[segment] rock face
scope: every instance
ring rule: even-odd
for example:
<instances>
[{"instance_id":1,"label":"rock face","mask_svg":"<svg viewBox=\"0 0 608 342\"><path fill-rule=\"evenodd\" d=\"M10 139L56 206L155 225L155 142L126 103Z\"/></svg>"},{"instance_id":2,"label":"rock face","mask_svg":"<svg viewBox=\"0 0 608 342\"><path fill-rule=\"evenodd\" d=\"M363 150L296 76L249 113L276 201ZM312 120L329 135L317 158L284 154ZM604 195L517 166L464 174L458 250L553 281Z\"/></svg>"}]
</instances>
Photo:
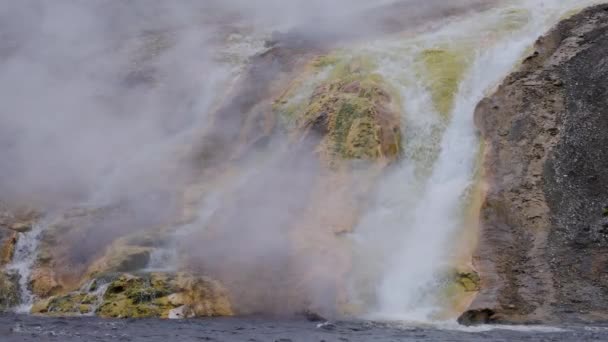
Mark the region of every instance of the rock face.
<instances>
[{"instance_id":1,"label":"rock face","mask_svg":"<svg viewBox=\"0 0 608 342\"><path fill-rule=\"evenodd\" d=\"M57 315L76 315L95 314L101 317L112 318L175 318L229 316L233 314L232 308L225 289L217 282L206 278L184 273L147 273L135 275L124 273L117 273L93 280L83 289L63 295L51 297L37 302L32 309L34 314Z\"/></svg>"},{"instance_id":2,"label":"rock face","mask_svg":"<svg viewBox=\"0 0 608 342\"><path fill-rule=\"evenodd\" d=\"M608 5L599 5L563 21L549 33L537 41L534 53L526 59L520 69L508 77L495 93L481 102L476 112L476 122L486 143L485 167L488 186L487 196L481 212L482 229L475 262L481 275L482 290L461 320L466 323L483 322L514 322L591 321L608 319L608 222L606 207L608 203L608 121Z\"/></svg>"}]
</instances>

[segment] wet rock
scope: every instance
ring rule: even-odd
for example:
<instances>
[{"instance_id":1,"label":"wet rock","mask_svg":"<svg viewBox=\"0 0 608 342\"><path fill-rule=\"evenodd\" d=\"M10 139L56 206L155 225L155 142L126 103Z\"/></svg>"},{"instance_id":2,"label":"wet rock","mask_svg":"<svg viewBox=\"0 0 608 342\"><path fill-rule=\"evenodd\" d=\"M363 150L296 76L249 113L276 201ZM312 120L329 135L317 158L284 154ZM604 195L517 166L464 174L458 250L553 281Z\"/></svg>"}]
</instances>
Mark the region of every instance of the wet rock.
<instances>
[{"instance_id":1,"label":"wet rock","mask_svg":"<svg viewBox=\"0 0 608 342\"><path fill-rule=\"evenodd\" d=\"M183 305L181 306L170 310L168 314L168 318L171 319L181 319L188 318L187 306Z\"/></svg>"},{"instance_id":2,"label":"wet rock","mask_svg":"<svg viewBox=\"0 0 608 342\"><path fill-rule=\"evenodd\" d=\"M15 251L15 247L18 241L19 233L16 232L0 231L0 267L5 265L11 262Z\"/></svg>"},{"instance_id":3,"label":"wet rock","mask_svg":"<svg viewBox=\"0 0 608 342\"><path fill-rule=\"evenodd\" d=\"M533 58L526 59L516 72L507 77L495 93L481 102L475 113L475 121L487 146L485 164L488 188L482 209L480 242L476 253L475 266L479 270L483 287L467 314L463 319L476 321L476 314L484 317L485 307L493 310L504 321L513 323L564 320L601 320L606 314L608 299L606 271L608 266L608 238L601 233L602 206L608 203L608 193L605 186L608 182L608 123L606 90L608 86L608 25L608 4L592 7L563 21L535 44Z\"/></svg>"},{"instance_id":4,"label":"wet rock","mask_svg":"<svg viewBox=\"0 0 608 342\"><path fill-rule=\"evenodd\" d=\"M329 322L325 322L317 325L317 328L329 331L332 331L336 329L338 327L334 324Z\"/></svg>"},{"instance_id":5,"label":"wet rock","mask_svg":"<svg viewBox=\"0 0 608 342\"><path fill-rule=\"evenodd\" d=\"M87 293L75 292L66 295L48 298L39 301L34 304L31 310L31 313L36 314L43 314L51 316L67 316L91 314L94 309L94 305L97 300L93 295Z\"/></svg>"},{"instance_id":6,"label":"wet rock","mask_svg":"<svg viewBox=\"0 0 608 342\"><path fill-rule=\"evenodd\" d=\"M305 134L312 132L321 138L320 148L327 160L334 161L338 159L373 160L382 159L395 160L401 154L401 133L398 107L393 100L397 95L375 70L375 65L369 60L363 57L353 58L324 56L312 62L318 68L328 68L332 70L330 76L316 85L310 98L294 102L291 98L295 90L288 90L284 96L275 102L274 111L295 123L296 129Z\"/></svg>"},{"instance_id":7,"label":"wet rock","mask_svg":"<svg viewBox=\"0 0 608 342\"><path fill-rule=\"evenodd\" d=\"M110 283L103 298L103 301L97 313L102 317L125 318L161 317L165 311L167 317L170 310L174 309L165 297L174 291L167 283L160 281L152 281L152 276L143 278L131 275L125 274Z\"/></svg>"},{"instance_id":8,"label":"wet rock","mask_svg":"<svg viewBox=\"0 0 608 342\"><path fill-rule=\"evenodd\" d=\"M14 275L7 274L0 271L0 313L19 304L20 302L20 295L18 281L18 276Z\"/></svg>"},{"instance_id":9,"label":"wet rock","mask_svg":"<svg viewBox=\"0 0 608 342\"><path fill-rule=\"evenodd\" d=\"M455 278L456 282L463 287L466 292L473 292L481 290L480 283L480 277L476 272L472 271L461 271L456 273Z\"/></svg>"},{"instance_id":10,"label":"wet rock","mask_svg":"<svg viewBox=\"0 0 608 342\"><path fill-rule=\"evenodd\" d=\"M207 278L184 273L147 273L135 275L124 273L117 273L104 276L91 282L88 288L61 295L51 297L37 301L33 306L31 312L35 314L54 316L75 316L89 314L95 314L101 317L112 318L169 318L176 319L197 317L231 316L233 312L225 289L217 282Z\"/></svg>"},{"instance_id":11,"label":"wet rock","mask_svg":"<svg viewBox=\"0 0 608 342\"><path fill-rule=\"evenodd\" d=\"M462 325L469 326L487 324L494 323L494 318L495 312L490 309L480 309L476 310L469 310L462 314L458 319L458 323Z\"/></svg>"},{"instance_id":12,"label":"wet rock","mask_svg":"<svg viewBox=\"0 0 608 342\"><path fill-rule=\"evenodd\" d=\"M152 273L137 276L126 274L120 276L109 284L102 303L97 312L98 316L120 318L137 318L148 317L173 318L229 316L233 314L226 290L218 282L205 278L183 273L174 274Z\"/></svg>"},{"instance_id":13,"label":"wet rock","mask_svg":"<svg viewBox=\"0 0 608 342\"><path fill-rule=\"evenodd\" d=\"M327 321L326 319L317 313L309 310L305 310L307 311L302 312L302 316L304 316L308 321L313 322L323 322Z\"/></svg>"}]
</instances>

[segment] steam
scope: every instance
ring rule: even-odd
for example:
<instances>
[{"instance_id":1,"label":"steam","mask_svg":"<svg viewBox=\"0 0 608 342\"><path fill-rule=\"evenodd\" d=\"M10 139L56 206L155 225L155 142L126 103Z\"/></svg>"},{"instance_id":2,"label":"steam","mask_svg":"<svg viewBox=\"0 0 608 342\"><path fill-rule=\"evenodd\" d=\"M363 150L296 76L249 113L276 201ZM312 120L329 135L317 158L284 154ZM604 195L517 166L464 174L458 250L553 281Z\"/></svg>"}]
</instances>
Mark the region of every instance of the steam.
<instances>
[{"instance_id":1,"label":"steam","mask_svg":"<svg viewBox=\"0 0 608 342\"><path fill-rule=\"evenodd\" d=\"M493 1L470 0L452 1L391 0L370 2L365 0L273 0L147 1L59 0L51 2L24 0L2 4L0 14L0 201L33 206L44 212L57 213L75 206L119 206L125 210L90 227L87 237L67 241L76 255L99 253L113 239L147 227L171 226L176 232L170 247L179 251L180 265L185 264L225 282L245 312L275 312L310 307L324 311L335 310L338 299L336 284L345 276L333 271L340 265L340 251L323 256L315 251L334 248L329 245L310 250L294 245L293 236L310 228L326 239L327 229L314 220L308 221L311 227L294 223L308 220L310 198L322 197L323 192L315 189L324 174L314 153L314 138L294 145L276 129L265 130L275 82L292 68L299 55L364 38L393 33L451 15L485 7ZM197 212L186 224L175 223L175 217L182 215L183 189L202 186ZM266 39L295 50L283 59L262 53L267 48Z\"/></svg>"}]
</instances>

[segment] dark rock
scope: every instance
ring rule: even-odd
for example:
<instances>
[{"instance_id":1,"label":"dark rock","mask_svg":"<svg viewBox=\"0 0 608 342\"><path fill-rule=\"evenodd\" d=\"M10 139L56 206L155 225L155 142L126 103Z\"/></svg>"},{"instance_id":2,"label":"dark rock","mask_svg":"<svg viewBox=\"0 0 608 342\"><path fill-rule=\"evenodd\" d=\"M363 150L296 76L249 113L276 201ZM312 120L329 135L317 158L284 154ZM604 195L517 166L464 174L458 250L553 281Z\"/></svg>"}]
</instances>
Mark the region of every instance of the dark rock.
<instances>
[{"instance_id":1,"label":"dark rock","mask_svg":"<svg viewBox=\"0 0 608 342\"><path fill-rule=\"evenodd\" d=\"M307 310L301 313L301 315L305 317L308 321L313 322L326 322L327 320L323 317L317 313L309 310Z\"/></svg>"},{"instance_id":2,"label":"dark rock","mask_svg":"<svg viewBox=\"0 0 608 342\"><path fill-rule=\"evenodd\" d=\"M537 42L534 54L523 62L519 69L508 77L495 93L480 103L475 114L475 120L487 145L485 164L489 187L481 213L482 228L475 261L483 287L470 309L459 319L465 324L491 320L500 315L501 322L516 323L564 321L598 321L607 318L608 298L608 237L604 232L608 223L600 220L608 216L608 209L601 206L608 202L608 74L608 4L592 7L562 22Z\"/></svg>"},{"instance_id":3,"label":"dark rock","mask_svg":"<svg viewBox=\"0 0 608 342\"><path fill-rule=\"evenodd\" d=\"M493 323L494 321L493 316L494 318L495 312L490 309L480 309L478 310L469 310L463 313L458 319L458 323L462 325L469 326L479 325Z\"/></svg>"}]
</instances>

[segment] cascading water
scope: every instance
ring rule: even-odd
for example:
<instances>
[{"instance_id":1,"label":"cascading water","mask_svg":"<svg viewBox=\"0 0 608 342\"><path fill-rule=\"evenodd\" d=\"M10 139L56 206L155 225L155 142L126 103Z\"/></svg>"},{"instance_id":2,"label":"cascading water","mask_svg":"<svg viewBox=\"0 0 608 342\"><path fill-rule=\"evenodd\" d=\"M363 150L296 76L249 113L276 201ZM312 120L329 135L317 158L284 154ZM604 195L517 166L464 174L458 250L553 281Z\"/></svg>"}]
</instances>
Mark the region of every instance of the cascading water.
<instances>
[{"instance_id":1,"label":"cascading water","mask_svg":"<svg viewBox=\"0 0 608 342\"><path fill-rule=\"evenodd\" d=\"M19 313L26 313L30 310L35 298L29 287L30 275L37 256L37 247L39 242L39 238L44 228L43 224L37 223L31 231L19 234L12 261L6 266L5 271L9 274L16 274L18 278L18 282L20 291L20 304L13 310Z\"/></svg>"},{"instance_id":2,"label":"cascading water","mask_svg":"<svg viewBox=\"0 0 608 342\"><path fill-rule=\"evenodd\" d=\"M98 279L94 279L87 283L80 289L81 293L86 293L87 297L84 298L94 298L94 300L90 301L91 305L89 312L83 315L87 316L94 316L98 308L102 305L104 296L110 284L111 283L106 282L102 282Z\"/></svg>"},{"instance_id":3,"label":"cascading water","mask_svg":"<svg viewBox=\"0 0 608 342\"><path fill-rule=\"evenodd\" d=\"M382 42L361 51L377 60L381 74L399 89L403 103L404 159L381 184L371 208L362 219L353 237L356 255L353 291L361 306L373 308L370 313L375 318L395 320L424 321L438 317L446 304L442 300L446 287L446 274L460 266L455 256L459 234L472 227L464 227L468 199L475 182L475 162L480 147L473 121L473 113L476 105L491 88L499 83L525 54L526 49L567 11L594 2L586 1L512 1L488 11L450 23L436 31L403 41ZM455 95L447 113L440 113L445 103L445 91L452 91ZM434 89L432 77L439 78L439 87L454 85L453 89ZM459 68L465 72L461 74L448 68ZM433 58L428 65L427 55Z\"/></svg>"}]
</instances>

